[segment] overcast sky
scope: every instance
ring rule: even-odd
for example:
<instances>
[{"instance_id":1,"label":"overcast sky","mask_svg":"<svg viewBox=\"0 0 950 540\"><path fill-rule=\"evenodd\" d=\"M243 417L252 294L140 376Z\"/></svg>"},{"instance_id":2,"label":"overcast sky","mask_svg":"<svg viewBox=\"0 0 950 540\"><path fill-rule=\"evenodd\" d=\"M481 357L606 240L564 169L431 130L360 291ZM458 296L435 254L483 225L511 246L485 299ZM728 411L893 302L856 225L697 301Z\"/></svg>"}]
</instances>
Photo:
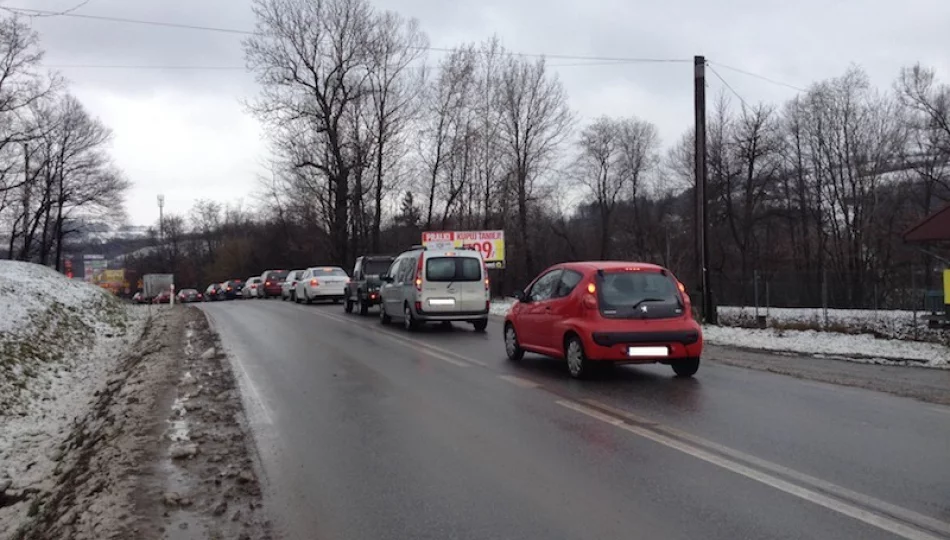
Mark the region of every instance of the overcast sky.
<instances>
[{"instance_id":1,"label":"overcast sky","mask_svg":"<svg viewBox=\"0 0 950 540\"><path fill-rule=\"evenodd\" d=\"M509 50L532 53L648 58L690 59L699 53L711 60L799 87L843 73L852 62L864 68L878 87L889 87L901 67L918 62L936 68L942 80L950 81L950 40L947 36L950 6L949 0L667 0L652 3L617 0L377 0L374 5L419 19L433 46L445 47L498 35ZM269 150L256 121L244 112L242 102L257 93L252 77L240 69L198 70L97 68L92 66L244 66L240 35L114 23L67 17L34 18L33 23L47 52L45 64L56 67L69 79L71 91L115 132L113 156L134 185L127 199L131 223L150 224L157 220L156 194L166 194L166 211L185 213L197 197L252 204ZM674 142L692 123L692 66L687 63L576 66L574 61L551 60L566 85L572 106L582 119L606 114L619 116L633 114L657 124L665 145ZM252 30L250 0L91 0L76 13ZM747 101L781 102L795 94L795 90L718 67L718 72ZM81 0L1 0L5 6L64 11ZM722 83L710 73L709 92L714 97L722 88Z\"/></svg>"}]
</instances>

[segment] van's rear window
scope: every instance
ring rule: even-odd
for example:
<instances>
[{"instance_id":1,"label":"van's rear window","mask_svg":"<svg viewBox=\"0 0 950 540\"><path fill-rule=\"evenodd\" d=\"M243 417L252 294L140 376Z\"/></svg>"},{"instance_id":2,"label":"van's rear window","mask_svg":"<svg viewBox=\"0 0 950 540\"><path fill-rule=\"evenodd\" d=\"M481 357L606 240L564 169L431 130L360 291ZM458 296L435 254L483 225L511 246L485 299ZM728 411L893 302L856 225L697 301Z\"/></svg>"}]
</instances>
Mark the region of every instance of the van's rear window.
<instances>
[{"instance_id":1,"label":"van's rear window","mask_svg":"<svg viewBox=\"0 0 950 540\"><path fill-rule=\"evenodd\" d=\"M468 282L481 280L482 263L479 259L470 257L433 257L426 260L426 280L432 282Z\"/></svg>"}]
</instances>

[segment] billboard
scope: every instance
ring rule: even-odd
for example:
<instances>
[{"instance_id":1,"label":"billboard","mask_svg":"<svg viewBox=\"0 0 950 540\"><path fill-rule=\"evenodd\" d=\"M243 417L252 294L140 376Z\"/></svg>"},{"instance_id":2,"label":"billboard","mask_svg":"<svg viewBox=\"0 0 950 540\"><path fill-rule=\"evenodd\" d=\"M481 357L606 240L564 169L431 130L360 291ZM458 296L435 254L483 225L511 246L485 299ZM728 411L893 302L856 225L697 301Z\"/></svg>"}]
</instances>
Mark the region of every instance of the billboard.
<instances>
[{"instance_id":1,"label":"billboard","mask_svg":"<svg viewBox=\"0 0 950 540\"><path fill-rule=\"evenodd\" d=\"M501 269L505 267L505 244L504 231L500 230L490 231L440 231L424 232L422 236L422 244L430 249L472 249L480 252L488 268Z\"/></svg>"},{"instance_id":2,"label":"billboard","mask_svg":"<svg viewBox=\"0 0 950 540\"><path fill-rule=\"evenodd\" d=\"M98 272L94 277L94 282L98 285L111 291L116 294L123 292L126 288L125 269L105 269Z\"/></svg>"},{"instance_id":3,"label":"billboard","mask_svg":"<svg viewBox=\"0 0 950 540\"><path fill-rule=\"evenodd\" d=\"M84 280L87 282L94 282L97 275L103 270L107 269L108 262L103 255L91 254L83 255Z\"/></svg>"}]
</instances>

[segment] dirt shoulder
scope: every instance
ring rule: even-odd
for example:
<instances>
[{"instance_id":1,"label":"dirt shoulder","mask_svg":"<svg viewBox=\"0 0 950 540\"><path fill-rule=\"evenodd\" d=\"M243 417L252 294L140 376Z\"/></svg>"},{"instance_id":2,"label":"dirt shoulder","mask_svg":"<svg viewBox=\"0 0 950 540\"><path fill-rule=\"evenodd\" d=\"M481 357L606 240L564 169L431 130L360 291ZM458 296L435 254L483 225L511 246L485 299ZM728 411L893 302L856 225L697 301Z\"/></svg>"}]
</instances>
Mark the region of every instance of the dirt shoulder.
<instances>
[{"instance_id":1,"label":"dirt shoulder","mask_svg":"<svg viewBox=\"0 0 950 540\"><path fill-rule=\"evenodd\" d=\"M707 344L704 348L704 359L723 364L792 376L798 378L873 390L943 405L950 405L950 370L916 367L867 364L835 359L739 349Z\"/></svg>"},{"instance_id":2,"label":"dirt shoulder","mask_svg":"<svg viewBox=\"0 0 950 540\"><path fill-rule=\"evenodd\" d=\"M28 520L13 537L17 539L184 538L270 538L269 524L263 511L252 449L234 376L200 310L179 307L156 309L144 335L103 384L89 413L78 420L60 447L53 489L32 495Z\"/></svg>"}]
</instances>

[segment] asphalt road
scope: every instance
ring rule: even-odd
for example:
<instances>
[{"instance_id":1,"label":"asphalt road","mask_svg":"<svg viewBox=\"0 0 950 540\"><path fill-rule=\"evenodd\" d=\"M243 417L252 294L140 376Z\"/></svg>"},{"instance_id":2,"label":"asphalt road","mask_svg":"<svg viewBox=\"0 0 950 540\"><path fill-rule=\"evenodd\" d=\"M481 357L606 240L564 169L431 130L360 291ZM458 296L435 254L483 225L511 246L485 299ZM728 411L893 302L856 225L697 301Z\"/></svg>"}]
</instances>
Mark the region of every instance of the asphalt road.
<instances>
[{"instance_id":1,"label":"asphalt road","mask_svg":"<svg viewBox=\"0 0 950 540\"><path fill-rule=\"evenodd\" d=\"M618 367L585 381L570 380L560 362L529 355L517 365L505 360L500 325L494 322L483 335L460 323L450 330L434 327L412 335L397 327L381 327L377 317L345 316L341 305L303 306L273 300L203 304L235 364L261 460L268 503L282 537L308 539L537 539L950 538L950 408L878 393L712 363L704 363L695 379L676 379L666 366Z\"/></svg>"}]
</instances>

